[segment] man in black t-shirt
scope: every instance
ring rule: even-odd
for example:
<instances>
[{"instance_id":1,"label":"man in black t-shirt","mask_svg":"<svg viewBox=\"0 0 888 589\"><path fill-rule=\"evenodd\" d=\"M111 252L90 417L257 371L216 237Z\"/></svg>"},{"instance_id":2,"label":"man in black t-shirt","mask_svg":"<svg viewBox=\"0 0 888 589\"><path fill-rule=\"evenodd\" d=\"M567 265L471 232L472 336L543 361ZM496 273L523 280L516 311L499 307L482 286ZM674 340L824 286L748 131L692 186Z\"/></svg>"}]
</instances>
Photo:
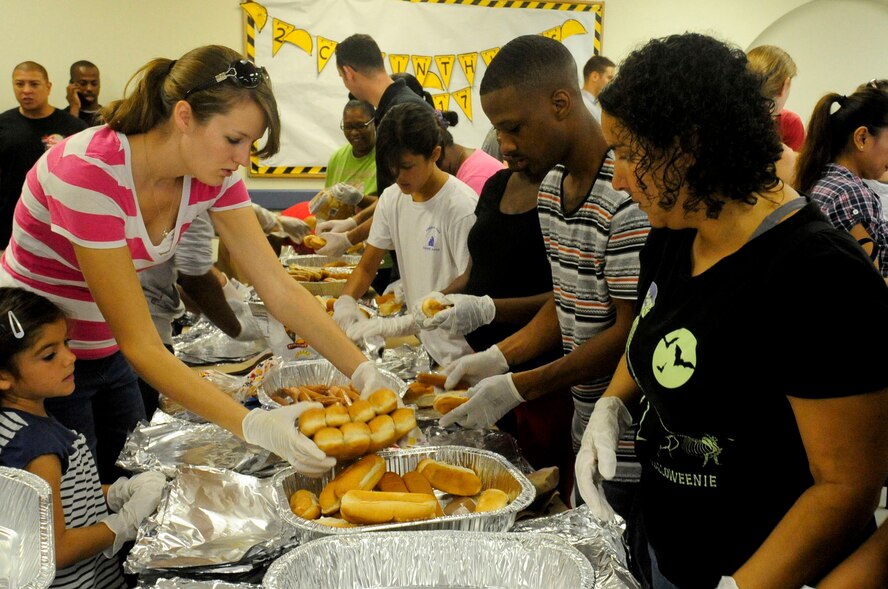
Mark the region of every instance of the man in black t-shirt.
<instances>
[{"instance_id":1,"label":"man in black t-shirt","mask_svg":"<svg viewBox=\"0 0 888 589\"><path fill-rule=\"evenodd\" d=\"M88 127L82 120L50 105L48 101L51 87L46 68L30 60L17 65L13 71L13 87L16 98L20 106L0 114L0 252L7 247L12 231L12 223L15 206L20 196L27 173L44 152L64 138Z\"/></svg>"}]
</instances>

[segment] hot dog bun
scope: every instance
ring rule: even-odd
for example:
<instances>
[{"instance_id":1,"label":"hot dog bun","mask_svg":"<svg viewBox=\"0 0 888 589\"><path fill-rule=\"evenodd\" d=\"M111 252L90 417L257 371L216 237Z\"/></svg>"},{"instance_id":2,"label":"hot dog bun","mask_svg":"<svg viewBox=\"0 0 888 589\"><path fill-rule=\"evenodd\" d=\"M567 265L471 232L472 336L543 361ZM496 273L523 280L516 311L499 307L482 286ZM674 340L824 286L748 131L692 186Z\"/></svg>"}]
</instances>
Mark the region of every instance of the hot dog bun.
<instances>
[{"instance_id":1,"label":"hot dog bun","mask_svg":"<svg viewBox=\"0 0 888 589\"><path fill-rule=\"evenodd\" d=\"M451 391L453 392L444 393L436 395L432 405L434 409L443 415L448 413L457 407L467 402L469 398L465 393L465 391Z\"/></svg>"},{"instance_id":2,"label":"hot dog bun","mask_svg":"<svg viewBox=\"0 0 888 589\"><path fill-rule=\"evenodd\" d=\"M355 525L343 519L334 517L322 517L314 521L319 524L331 527L344 528L353 527Z\"/></svg>"},{"instance_id":3,"label":"hot dog bun","mask_svg":"<svg viewBox=\"0 0 888 589\"><path fill-rule=\"evenodd\" d=\"M445 463L431 459L427 459L420 462L418 469L434 488L453 495L470 496L478 494L481 490L482 482L476 473L469 468Z\"/></svg>"},{"instance_id":4,"label":"hot dog bun","mask_svg":"<svg viewBox=\"0 0 888 589\"><path fill-rule=\"evenodd\" d=\"M324 427L316 432L312 439L315 443L325 454L336 457L342 454L344 446L344 440L342 432L338 428L332 427Z\"/></svg>"},{"instance_id":5,"label":"hot dog bun","mask_svg":"<svg viewBox=\"0 0 888 589\"><path fill-rule=\"evenodd\" d=\"M391 414L394 424L396 435L396 439L399 439L411 432L415 428L417 424L414 411L412 408L401 408L394 410Z\"/></svg>"},{"instance_id":6,"label":"hot dog bun","mask_svg":"<svg viewBox=\"0 0 888 589\"><path fill-rule=\"evenodd\" d=\"M322 515L330 515L337 512L340 507L340 500L336 495L334 481L330 481L323 489L319 495L319 503Z\"/></svg>"},{"instance_id":7,"label":"hot dog bun","mask_svg":"<svg viewBox=\"0 0 888 589\"><path fill-rule=\"evenodd\" d=\"M359 399L354 401L348 409L349 415L352 422L360 422L365 423L370 421L376 416L376 412L370 402L364 399Z\"/></svg>"},{"instance_id":8,"label":"hot dog bun","mask_svg":"<svg viewBox=\"0 0 888 589\"><path fill-rule=\"evenodd\" d=\"M344 470L333 479L334 489L336 495L339 499L349 491L354 489L369 490L376 486L386 470L385 460L378 455L372 454L362 458Z\"/></svg>"},{"instance_id":9,"label":"hot dog bun","mask_svg":"<svg viewBox=\"0 0 888 589\"><path fill-rule=\"evenodd\" d=\"M295 492L290 498L289 502L291 510L294 514L308 520L313 520L319 518L321 514L321 510L318 498L312 491L301 489Z\"/></svg>"},{"instance_id":10,"label":"hot dog bun","mask_svg":"<svg viewBox=\"0 0 888 589\"><path fill-rule=\"evenodd\" d=\"M325 408L325 415L326 425L330 427L338 427L350 422L350 418L348 409L340 403L335 403Z\"/></svg>"},{"instance_id":11,"label":"hot dog bun","mask_svg":"<svg viewBox=\"0 0 888 589\"><path fill-rule=\"evenodd\" d=\"M380 480L376 487L376 490L387 492L409 492L409 490L401 476L394 472L386 472Z\"/></svg>"},{"instance_id":12,"label":"hot dog bun","mask_svg":"<svg viewBox=\"0 0 888 589\"><path fill-rule=\"evenodd\" d=\"M419 472L414 470L404 474L402 479L409 492L426 494L431 495L436 498L436 507L435 511L437 517L444 515L443 511L431 485L425 477Z\"/></svg>"},{"instance_id":13,"label":"hot dog bun","mask_svg":"<svg viewBox=\"0 0 888 589\"><path fill-rule=\"evenodd\" d=\"M395 442L398 438L393 419L388 415L379 415L368 423L371 431L371 441L370 450L375 451L388 446Z\"/></svg>"},{"instance_id":14,"label":"hot dog bun","mask_svg":"<svg viewBox=\"0 0 888 589\"><path fill-rule=\"evenodd\" d=\"M416 381L423 384L429 385L443 389L448 375L437 373L422 372L417 374Z\"/></svg>"},{"instance_id":15,"label":"hot dog bun","mask_svg":"<svg viewBox=\"0 0 888 589\"><path fill-rule=\"evenodd\" d=\"M400 522L427 519L434 517L437 502L434 496L416 493L406 493L352 490L345 494L341 499L340 513L343 519L350 522L360 524L379 524L393 521Z\"/></svg>"},{"instance_id":16,"label":"hot dog bun","mask_svg":"<svg viewBox=\"0 0 888 589\"><path fill-rule=\"evenodd\" d=\"M404 404L413 404L420 408L431 407L435 398L435 391L434 386L421 383L417 381L410 384L407 389L403 398Z\"/></svg>"},{"instance_id":17,"label":"hot dog bun","mask_svg":"<svg viewBox=\"0 0 888 589\"><path fill-rule=\"evenodd\" d=\"M472 513L475 511L476 505L475 501L469 497L457 497L450 501L443 510L445 515L452 515L457 512L461 513L460 508L463 508L466 512Z\"/></svg>"},{"instance_id":18,"label":"hot dog bun","mask_svg":"<svg viewBox=\"0 0 888 589\"><path fill-rule=\"evenodd\" d=\"M483 491L478 498L475 509L475 513L494 511L502 508L508 505L509 501L509 496L502 490L494 488L490 488Z\"/></svg>"},{"instance_id":19,"label":"hot dog bun","mask_svg":"<svg viewBox=\"0 0 888 589\"><path fill-rule=\"evenodd\" d=\"M318 249L326 245L326 240L316 235L310 234L303 239L303 245L311 249Z\"/></svg>"},{"instance_id":20,"label":"hot dog bun","mask_svg":"<svg viewBox=\"0 0 888 589\"><path fill-rule=\"evenodd\" d=\"M371 441L370 430L366 423L359 422L355 423L350 422L339 427L343 435L343 457L356 457L365 454L369 448Z\"/></svg>"},{"instance_id":21,"label":"hot dog bun","mask_svg":"<svg viewBox=\"0 0 888 589\"><path fill-rule=\"evenodd\" d=\"M326 413L324 408L314 408L304 411L299 417L299 431L304 435L310 437L314 435L319 430L327 426L326 419Z\"/></svg>"},{"instance_id":22,"label":"hot dog bun","mask_svg":"<svg viewBox=\"0 0 888 589\"><path fill-rule=\"evenodd\" d=\"M422 304L422 311L427 317L431 318L439 312L454 305L442 303L433 298L426 298Z\"/></svg>"},{"instance_id":23,"label":"hot dog bun","mask_svg":"<svg viewBox=\"0 0 888 589\"><path fill-rule=\"evenodd\" d=\"M389 414L397 408L398 396L393 390L385 388L377 390L370 395L368 400L375 410L377 415Z\"/></svg>"}]
</instances>

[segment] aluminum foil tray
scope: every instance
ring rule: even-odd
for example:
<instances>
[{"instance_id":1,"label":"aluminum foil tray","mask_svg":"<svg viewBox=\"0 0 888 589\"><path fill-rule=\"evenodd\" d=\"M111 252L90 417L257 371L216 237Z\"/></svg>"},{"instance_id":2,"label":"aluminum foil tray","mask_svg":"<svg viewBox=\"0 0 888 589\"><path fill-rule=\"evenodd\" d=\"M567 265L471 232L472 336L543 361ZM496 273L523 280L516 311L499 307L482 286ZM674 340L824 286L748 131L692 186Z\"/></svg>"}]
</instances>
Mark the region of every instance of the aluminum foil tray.
<instances>
[{"instance_id":1,"label":"aluminum foil tray","mask_svg":"<svg viewBox=\"0 0 888 589\"><path fill-rule=\"evenodd\" d=\"M315 254L309 254L307 255L299 255L283 258L282 262L284 266L296 265L310 267L322 267L326 264L333 262L341 261L345 262L347 266L356 266L359 262L362 256L356 255L330 256Z\"/></svg>"},{"instance_id":2,"label":"aluminum foil tray","mask_svg":"<svg viewBox=\"0 0 888 589\"><path fill-rule=\"evenodd\" d=\"M56 574L52 512L52 493L49 484L36 475L20 469L0 467L0 493L4 506L0 513L0 585L22 589L44 589L51 584Z\"/></svg>"},{"instance_id":3,"label":"aluminum foil tray","mask_svg":"<svg viewBox=\"0 0 888 589\"><path fill-rule=\"evenodd\" d=\"M366 533L324 538L298 547L276 560L270 567L263 580L263 586L269 589L446 589L450 588L497 589L592 589L594 581L594 570L582 554L562 539L548 534L475 533L469 534L451 531L430 531L426 532L400 532Z\"/></svg>"},{"instance_id":4,"label":"aluminum foil tray","mask_svg":"<svg viewBox=\"0 0 888 589\"><path fill-rule=\"evenodd\" d=\"M429 458L473 469L480 477L483 489L494 487L498 488L515 498L506 507L491 512L444 516L420 521L369 525L346 528L335 528L304 519L293 514L289 506L289 498L297 489L307 489L319 494L323 488L347 463L335 467L321 478L310 478L291 469L282 470L273 476L273 485L276 496L276 506L282 519L296 530L296 537L303 542L327 536L351 535L370 531L393 530L451 530L497 532L507 531L514 524L517 513L527 507L535 498L535 490L526 476L500 456L492 452L459 446L441 446L437 447L421 447L404 450L385 450L377 453L386 461L387 470L402 474L414 470L420 459ZM439 497L450 497L439 493Z\"/></svg>"},{"instance_id":5,"label":"aluminum foil tray","mask_svg":"<svg viewBox=\"0 0 888 589\"><path fill-rule=\"evenodd\" d=\"M272 400L269 395L278 389L284 386L315 385L338 385L343 386L348 385L350 379L337 369L328 360L312 360L297 362L287 362L268 372L257 395L262 405L266 407L280 407L278 403ZM393 373L380 368L381 374L390 388L403 398L407 388L407 384Z\"/></svg>"},{"instance_id":6,"label":"aluminum foil tray","mask_svg":"<svg viewBox=\"0 0 888 589\"><path fill-rule=\"evenodd\" d=\"M153 589L260 589L259 585L248 583L232 583L224 581L214 580L195 580L177 577L171 578L159 578L154 585L147 586Z\"/></svg>"}]
</instances>

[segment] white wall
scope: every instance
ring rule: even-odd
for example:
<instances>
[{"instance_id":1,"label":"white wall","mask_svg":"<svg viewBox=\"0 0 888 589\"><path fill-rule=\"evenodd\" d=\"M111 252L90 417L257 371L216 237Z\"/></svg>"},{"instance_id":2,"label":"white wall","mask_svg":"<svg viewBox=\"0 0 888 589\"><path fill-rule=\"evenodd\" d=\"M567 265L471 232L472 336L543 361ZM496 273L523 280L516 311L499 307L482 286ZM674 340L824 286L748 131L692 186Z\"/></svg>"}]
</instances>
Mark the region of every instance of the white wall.
<instances>
[{"instance_id":1,"label":"white wall","mask_svg":"<svg viewBox=\"0 0 888 589\"><path fill-rule=\"evenodd\" d=\"M855 85L875 77L888 78L888 0L616 0L605 0L603 53L617 62L649 38L688 31L704 32L746 48L766 42L782 46L792 55L800 70L787 105L806 121L817 98L830 89L849 93ZM102 101L119 97L130 75L151 58L158 56L176 57L197 46L217 42L243 51L243 16L238 0L75 0L2 0L5 18L0 19L0 39L4 39L0 62L0 74L9 77L15 64L25 60L34 60L46 66L54 86L50 99L55 106L64 107L69 64L80 59L92 60L102 69ZM317 188L321 181L268 178L246 178L251 189ZM10 86L0 90L0 111L17 106ZM373 0L382 4L401 0ZM461 141L456 127L455 140Z\"/></svg>"}]
</instances>

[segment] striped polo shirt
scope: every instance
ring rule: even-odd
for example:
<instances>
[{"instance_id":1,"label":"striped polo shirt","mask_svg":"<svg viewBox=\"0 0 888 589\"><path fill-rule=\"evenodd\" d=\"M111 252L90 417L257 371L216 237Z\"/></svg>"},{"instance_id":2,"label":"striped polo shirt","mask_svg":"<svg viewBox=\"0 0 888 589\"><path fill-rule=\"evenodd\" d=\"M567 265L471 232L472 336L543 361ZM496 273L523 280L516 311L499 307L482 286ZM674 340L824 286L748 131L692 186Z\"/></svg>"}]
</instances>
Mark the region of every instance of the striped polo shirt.
<instances>
[{"instance_id":1,"label":"striped polo shirt","mask_svg":"<svg viewBox=\"0 0 888 589\"><path fill-rule=\"evenodd\" d=\"M640 266L638 256L649 231L649 220L625 192L614 190L612 186L613 162L610 155L602 165L591 191L577 211L568 213L562 207L563 182L566 175L565 167L558 165L550 171L541 184L538 197L538 210L543 237L552 272L553 288L564 353L567 354L614 323L617 314L612 299L635 299ZM610 380L609 376L571 387L577 416L573 438L577 448L595 402L605 390Z\"/></svg>"},{"instance_id":2,"label":"striped polo shirt","mask_svg":"<svg viewBox=\"0 0 888 589\"><path fill-rule=\"evenodd\" d=\"M74 252L73 244L92 249L128 248L137 272L172 258L181 235L197 215L206 210L225 210L249 205L249 197L243 181L234 175L219 186L209 186L189 176L184 177L181 202L175 227L160 245L152 244L143 221L135 192L130 147L127 136L103 126L89 128L68 138L45 153L27 175L20 200L15 210L12 240L0 263L0 285L22 287L47 297L63 309L70 319L71 349L79 359L96 359L108 356L117 350L117 345L86 284Z\"/></svg>"},{"instance_id":3,"label":"striped polo shirt","mask_svg":"<svg viewBox=\"0 0 888 589\"><path fill-rule=\"evenodd\" d=\"M53 418L38 416L14 409L0 408L0 465L22 469L39 456L50 454L57 456L61 464L60 497L66 529L81 528L97 524L109 514L94 460L83 435L66 428ZM126 587L118 559L107 559L101 553L58 570L50 587L61 589L113 589Z\"/></svg>"}]
</instances>

